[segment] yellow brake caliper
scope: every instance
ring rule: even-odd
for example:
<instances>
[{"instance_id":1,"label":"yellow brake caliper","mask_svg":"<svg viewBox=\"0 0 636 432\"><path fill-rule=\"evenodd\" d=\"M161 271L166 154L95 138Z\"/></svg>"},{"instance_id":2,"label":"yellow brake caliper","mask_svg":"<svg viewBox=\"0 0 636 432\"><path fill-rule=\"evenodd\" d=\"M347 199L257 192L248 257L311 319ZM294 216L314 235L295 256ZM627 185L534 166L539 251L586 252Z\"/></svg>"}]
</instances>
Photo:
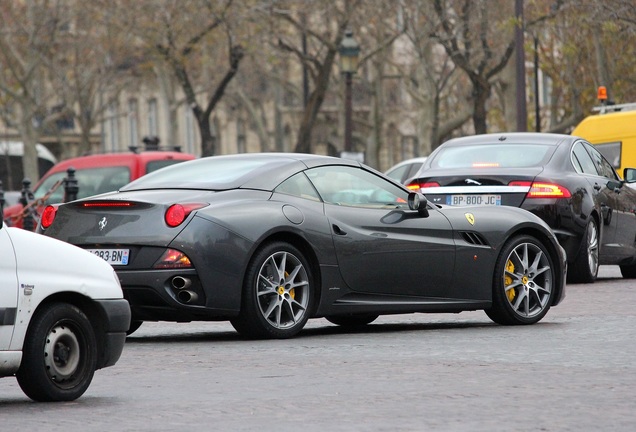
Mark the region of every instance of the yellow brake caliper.
<instances>
[{"instance_id":1,"label":"yellow brake caliper","mask_svg":"<svg viewBox=\"0 0 636 432\"><path fill-rule=\"evenodd\" d=\"M289 294L292 299L295 299L295 290L293 287L291 290L290 288ZM283 295L285 291L284 287L280 286L279 285L278 292L281 295ZM285 272L285 276L286 278L289 277L289 274L286 270Z\"/></svg>"},{"instance_id":2,"label":"yellow brake caliper","mask_svg":"<svg viewBox=\"0 0 636 432\"><path fill-rule=\"evenodd\" d=\"M516 296L516 290L514 289L509 289L506 293L507 296L509 301L512 302ZM515 269L514 265L511 260L508 260L506 267L506 271L510 273L513 273ZM512 284L513 281L511 277L505 274L504 279L504 283L506 287Z\"/></svg>"}]
</instances>

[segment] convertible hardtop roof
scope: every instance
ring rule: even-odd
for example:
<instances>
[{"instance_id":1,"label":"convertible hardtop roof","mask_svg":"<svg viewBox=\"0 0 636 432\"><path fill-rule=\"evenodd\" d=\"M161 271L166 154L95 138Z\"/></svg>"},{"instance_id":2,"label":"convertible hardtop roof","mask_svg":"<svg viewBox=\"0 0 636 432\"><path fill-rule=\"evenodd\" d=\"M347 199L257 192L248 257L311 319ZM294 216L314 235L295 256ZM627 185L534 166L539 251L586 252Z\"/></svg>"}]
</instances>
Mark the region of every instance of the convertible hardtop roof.
<instances>
[{"instance_id":1,"label":"convertible hardtop roof","mask_svg":"<svg viewBox=\"0 0 636 432\"><path fill-rule=\"evenodd\" d=\"M272 190L284 180L297 173L306 169L324 165L337 165L360 166L360 162L336 157L301 153L273 153L247 153L206 157L165 168L157 172L151 173L123 187L121 191L156 189L191 189L214 190L245 189Z\"/></svg>"}]
</instances>

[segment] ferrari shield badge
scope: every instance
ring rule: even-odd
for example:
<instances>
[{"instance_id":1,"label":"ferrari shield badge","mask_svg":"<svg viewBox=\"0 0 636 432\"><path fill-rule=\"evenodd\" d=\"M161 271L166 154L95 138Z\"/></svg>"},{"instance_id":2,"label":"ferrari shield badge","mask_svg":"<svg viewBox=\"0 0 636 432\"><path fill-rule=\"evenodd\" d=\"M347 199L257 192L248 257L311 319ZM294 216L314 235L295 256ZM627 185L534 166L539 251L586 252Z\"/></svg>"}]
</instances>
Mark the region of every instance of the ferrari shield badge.
<instances>
[{"instance_id":1,"label":"ferrari shield badge","mask_svg":"<svg viewBox=\"0 0 636 432\"><path fill-rule=\"evenodd\" d=\"M465 213L465 216L468 222L472 225L474 225L475 221L475 218L473 214L471 213Z\"/></svg>"}]
</instances>

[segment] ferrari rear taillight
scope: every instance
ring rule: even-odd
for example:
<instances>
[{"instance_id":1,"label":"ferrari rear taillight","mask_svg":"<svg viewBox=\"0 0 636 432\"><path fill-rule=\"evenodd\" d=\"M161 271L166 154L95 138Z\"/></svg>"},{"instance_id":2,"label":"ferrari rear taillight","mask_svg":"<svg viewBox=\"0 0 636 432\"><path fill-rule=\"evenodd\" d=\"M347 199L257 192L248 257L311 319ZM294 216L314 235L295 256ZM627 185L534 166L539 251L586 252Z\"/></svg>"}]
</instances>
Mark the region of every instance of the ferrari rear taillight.
<instances>
[{"instance_id":1,"label":"ferrari rear taillight","mask_svg":"<svg viewBox=\"0 0 636 432\"><path fill-rule=\"evenodd\" d=\"M167 249L158 261L154 264L153 268L158 269L192 268L192 264L189 258L183 252L173 249Z\"/></svg>"},{"instance_id":2,"label":"ferrari rear taillight","mask_svg":"<svg viewBox=\"0 0 636 432\"><path fill-rule=\"evenodd\" d=\"M53 222L55 218L57 210L57 207L50 205L44 209L44 210L41 217L41 224L43 228L47 228L52 225Z\"/></svg>"},{"instance_id":3,"label":"ferrari rear taillight","mask_svg":"<svg viewBox=\"0 0 636 432\"><path fill-rule=\"evenodd\" d=\"M546 182L515 181L514 181L511 181L508 186L522 186L530 188L526 195L527 198L567 198L571 197L570 191L566 188L558 184Z\"/></svg>"},{"instance_id":4,"label":"ferrari rear taillight","mask_svg":"<svg viewBox=\"0 0 636 432\"><path fill-rule=\"evenodd\" d=\"M169 207L166 211L164 218L167 225L171 227L176 227L180 225L188 216L192 211L199 209L207 205L208 204L202 203L188 203L186 204L174 204Z\"/></svg>"}]
</instances>

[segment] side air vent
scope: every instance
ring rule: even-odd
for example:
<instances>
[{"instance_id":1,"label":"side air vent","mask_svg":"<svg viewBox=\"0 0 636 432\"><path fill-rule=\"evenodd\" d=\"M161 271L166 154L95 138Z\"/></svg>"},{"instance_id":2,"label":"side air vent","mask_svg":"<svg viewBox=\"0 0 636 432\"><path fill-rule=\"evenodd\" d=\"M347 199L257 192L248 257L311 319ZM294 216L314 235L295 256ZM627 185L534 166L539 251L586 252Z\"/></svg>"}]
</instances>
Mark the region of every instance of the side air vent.
<instances>
[{"instance_id":1,"label":"side air vent","mask_svg":"<svg viewBox=\"0 0 636 432\"><path fill-rule=\"evenodd\" d=\"M465 241L470 244L482 246L488 246L488 244L484 237L480 234L475 232L462 231L464 232L460 232L460 234L464 240Z\"/></svg>"}]
</instances>

